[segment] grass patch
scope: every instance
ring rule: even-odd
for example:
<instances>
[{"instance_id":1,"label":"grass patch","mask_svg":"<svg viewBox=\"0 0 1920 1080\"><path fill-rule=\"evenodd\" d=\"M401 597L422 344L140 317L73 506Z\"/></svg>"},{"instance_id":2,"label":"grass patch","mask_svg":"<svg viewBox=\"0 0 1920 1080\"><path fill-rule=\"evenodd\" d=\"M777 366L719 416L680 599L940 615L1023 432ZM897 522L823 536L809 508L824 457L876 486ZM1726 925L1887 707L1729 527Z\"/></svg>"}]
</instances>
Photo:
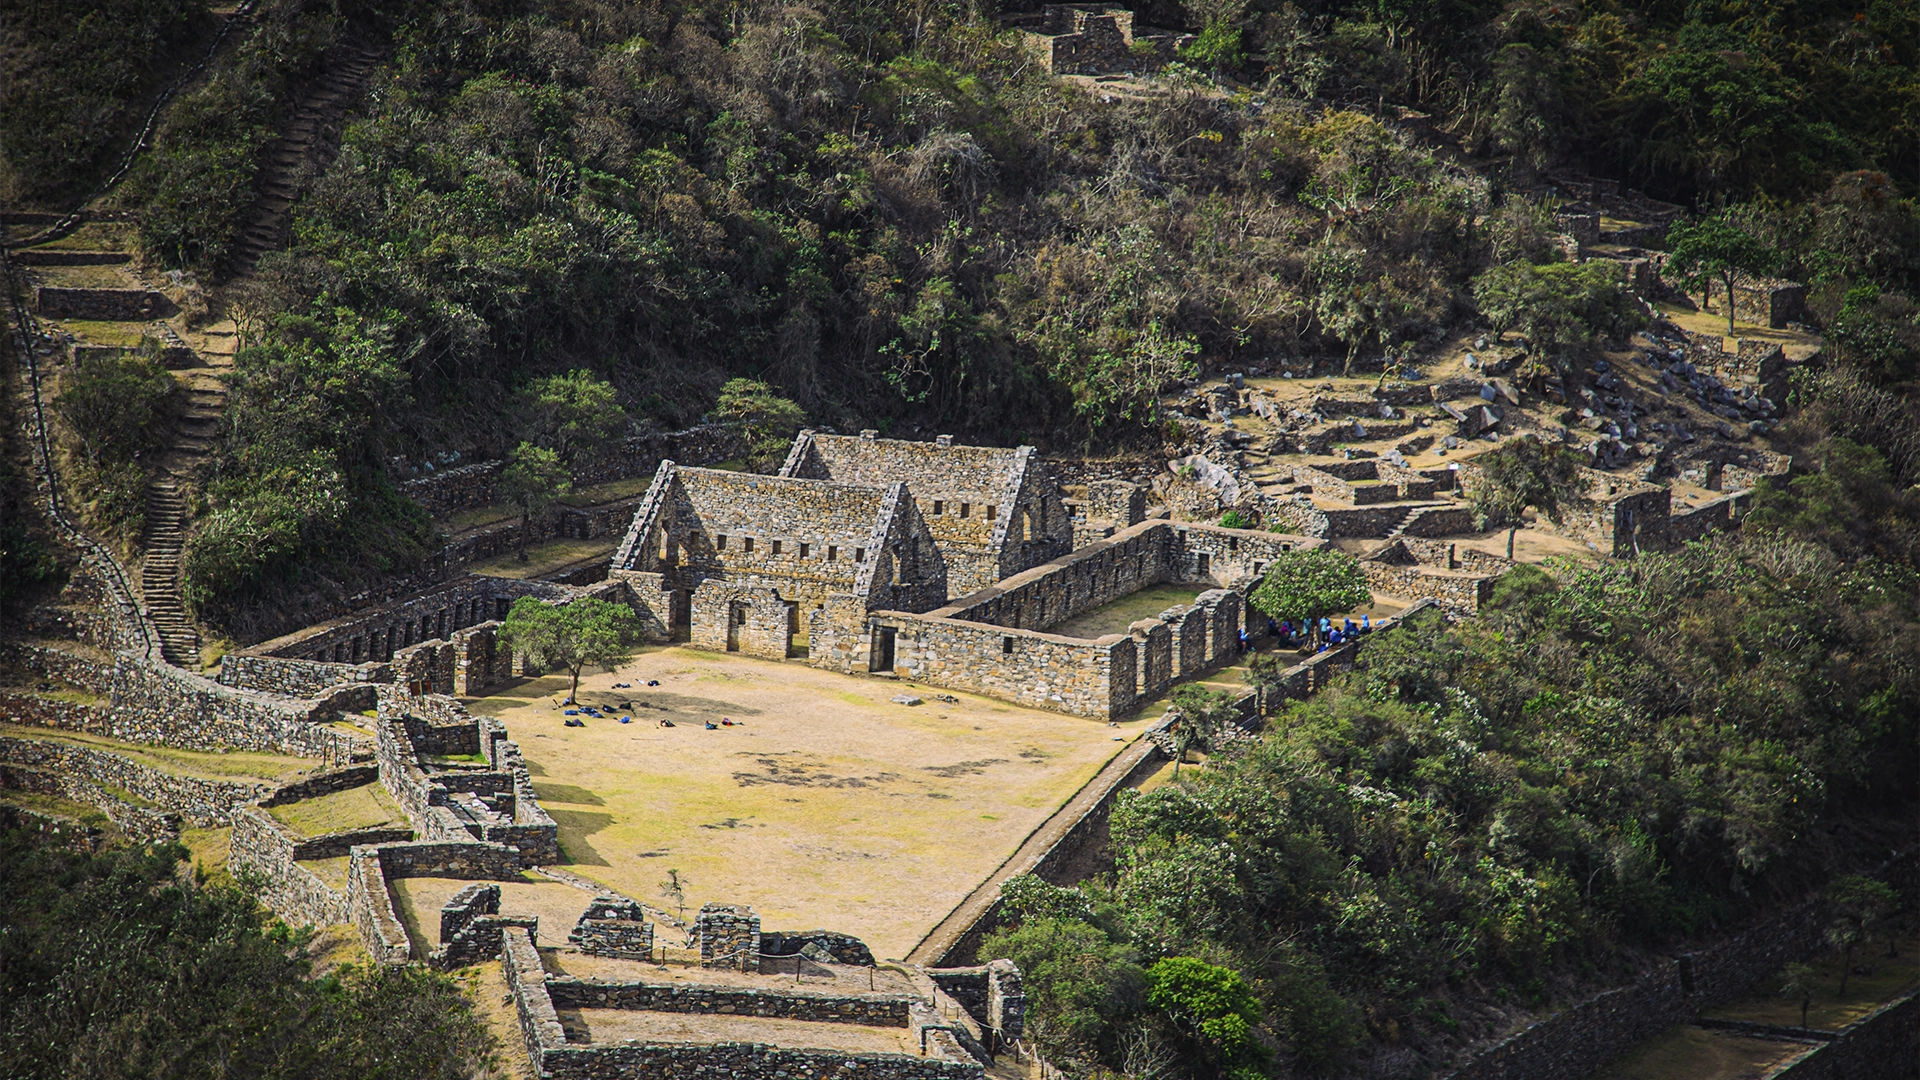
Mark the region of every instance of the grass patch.
<instances>
[{"instance_id":1,"label":"grass patch","mask_svg":"<svg viewBox=\"0 0 1920 1080\"><path fill-rule=\"evenodd\" d=\"M83 342L88 344L136 348L147 333L147 324L142 322L121 322L68 319L59 321L61 326Z\"/></svg>"},{"instance_id":2,"label":"grass patch","mask_svg":"<svg viewBox=\"0 0 1920 1080\"><path fill-rule=\"evenodd\" d=\"M594 558L610 556L617 544L617 538L610 536L593 540L561 539L529 547L527 562L521 564L513 554L472 568L474 574L515 579L528 579Z\"/></svg>"},{"instance_id":3,"label":"grass patch","mask_svg":"<svg viewBox=\"0 0 1920 1080\"><path fill-rule=\"evenodd\" d=\"M1167 608L1190 605L1202 590L1186 586L1163 584L1149 587L1117 599L1048 628L1044 632L1069 637L1091 639L1110 634L1125 634L1133 622L1156 617Z\"/></svg>"},{"instance_id":4,"label":"grass patch","mask_svg":"<svg viewBox=\"0 0 1920 1080\"><path fill-rule=\"evenodd\" d=\"M281 823L308 837L349 830L404 824L404 815L381 785L375 783L297 802L269 808L269 812Z\"/></svg>"},{"instance_id":5,"label":"grass patch","mask_svg":"<svg viewBox=\"0 0 1920 1080\"><path fill-rule=\"evenodd\" d=\"M5 790L0 792L0 803L90 827L105 828L111 825L105 813L97 807L57 796L21 791Z\"/></svg>"},{"instance_id":6,"label":"grass patch","mask_svg":"<svg viewBox=\"0 0 1920 1080\"><path fill-rule=\"evenodd\" d=\"M652 483L652 475L619 480L577 489L558 500L562 504L575 507L585 507L632 497L643 494Z\"/></svg>"},{"instance_id":7,"label":"grass patch","mask_svg":"<svg viewBox=\"0 0 1920 1080\"><path fill-rule=\"evenodd\" d=\"M38 246L43 250L132 251L135 243L134 226L128 223L91 221L81 225L67 236Z\"/></svg>"},{"instance_id":8,"label":"grass patch","mask_svg":"<svg viewBox=\"0 0 1920 1080\"><path fill-rule=\"evenodd\" d=\"M298 864L314 874L321 882L342 893L348 890L350 855L311 860L303 860Z\"/></svg>"},{"instance_id":9,"label":"grass patch","mask_svg":"<svg viewBox=\"0 0 1920 1080\"><path fill-rule=\"evenodd\" d=\"M213 879L225 882L233 880L228 871L231 831L230 827L214 828L184 828L179 836L180 843L188 849L193 866Z\"/></svg>"},{"instance_id":10,"label":"grass patch","mask_svg":"<svg viewBox=\"0 0 1920 1080\"><path fill-rule=\"evenodd\" d=\"M0 724L0 734L43 741L64 743L107 751L160 770L179 775L243 782L253 781L275 783L321 764L318 760L280 755L250 752L215 753L129 743L104 736L11 724Z\"/></svg>"},{"instance_id":11,"label":"grass patch","mask_svg":"<svg viewBox=\"0 0 1920 1080\"><path fill-rule=\"evenodd\" d=\"M432 763L461 764L488 764L487 759L479 753L464 753L458 754L426 755L426 760Z\"/></svg>"}]
</instances>

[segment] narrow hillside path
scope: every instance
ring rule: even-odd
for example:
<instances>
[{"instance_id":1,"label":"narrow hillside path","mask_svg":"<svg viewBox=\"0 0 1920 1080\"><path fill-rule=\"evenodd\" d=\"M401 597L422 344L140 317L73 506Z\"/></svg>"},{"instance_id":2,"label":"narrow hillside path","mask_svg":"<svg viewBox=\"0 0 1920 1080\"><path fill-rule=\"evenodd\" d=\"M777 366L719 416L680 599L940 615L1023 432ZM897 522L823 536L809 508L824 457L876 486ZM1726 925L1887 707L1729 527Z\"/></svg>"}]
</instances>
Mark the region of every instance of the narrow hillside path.
<instances>
[{"instance_id":1,"label":"narrow hillside path","mask_svg":"<svg viewBox=\"0 0 1920 1080\"><path fill-rule=\"evenodd\" d=\"M235 280L250 274L260 257L285 243L292 205L311 169L324 164L338 138L335 129L379 62L378 54L361 44L343 44L330 51L324 73L297 106L281 137L269 150L260 174L259 195L228 268Z\"/></svg>"}]
</instances>

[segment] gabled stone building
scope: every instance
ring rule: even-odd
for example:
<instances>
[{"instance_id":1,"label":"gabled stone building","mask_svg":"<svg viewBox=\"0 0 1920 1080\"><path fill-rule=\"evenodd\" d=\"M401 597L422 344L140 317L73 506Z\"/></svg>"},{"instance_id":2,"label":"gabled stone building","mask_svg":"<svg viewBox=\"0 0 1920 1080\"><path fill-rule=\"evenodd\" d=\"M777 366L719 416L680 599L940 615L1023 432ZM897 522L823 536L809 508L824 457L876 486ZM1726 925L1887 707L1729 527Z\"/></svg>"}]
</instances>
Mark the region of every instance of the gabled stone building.
<instances>
[{"instance_id":1,"label":"gabled stone building","mask_svg":"<svg viewBox=\"0 0 1920 1080\"><path fill-rule=\"evenodd\" d=\"M611 566L611 576L628 583L648 634L656 640L685 640L698 647L775 658L807 654L819 663L825 654L848 650L864 654L867 613L882 609L926 611L947 600L947 566L904 481L866 485L685 467L663 461Z\"/></svg>"},{"instance_id":2,"label":"gabled stone building","mask_svg":"<svg viewBox=\"0 0 1920 1080\"><path fill-rule=\"evenodd\" d=\"M998 448L957 445L946 435L931 443L879 438L871 429L856 436L829 435L808 430L798 434L779 475L877 488L905 480L923 520L945 560L949 597L960 597L1068 553L1073 545L1073 524L1051 475L1032 447Z\"/></svg>"}]
</instances>

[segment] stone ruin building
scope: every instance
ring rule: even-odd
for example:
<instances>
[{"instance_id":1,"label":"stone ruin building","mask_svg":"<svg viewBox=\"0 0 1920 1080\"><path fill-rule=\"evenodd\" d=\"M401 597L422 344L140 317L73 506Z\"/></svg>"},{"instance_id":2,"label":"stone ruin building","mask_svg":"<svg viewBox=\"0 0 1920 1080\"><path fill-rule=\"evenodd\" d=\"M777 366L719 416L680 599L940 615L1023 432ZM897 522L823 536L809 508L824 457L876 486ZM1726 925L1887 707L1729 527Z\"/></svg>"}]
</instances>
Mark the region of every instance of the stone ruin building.
<instances>
[{"instance_id":1,"label":"stone ruin building","mask_svg":"<svg viewBox=\"0 0 1920 1080\"><path fill-rule=\"evenodd\" d=\"M1191 35L1170 31L1143 30L1136 34L1133 11L1115 4L1047 4L1038 12L1007 16L1006 24L1021 32L1022 42L1048 72L1057 75L1100 75L1158 66L1174 59L1178 48L1194 40ZM1149 45L1144 56L1135 53L1136 45Z\"/></svg>"},{"instance_id":2,"label":"stone ruin building","mask_svg":"<svg viewBox=\"0 0 1920 1080\"><path fill-rule=\"evenodd\" d=\"M967 594L1066 553L1072 546L1072 530L1054 482L1032 447L1009 449L955 445L949 436L941 436L932 443L883 439L870 429L856 437L824 434L808 430L799 433L780 472L782 476L878 487L904 480L947 565L949 597Z\"/></svg>"},{"instance_id":3,"label":"stone ruin building","mask_svg":"<svg viewBox=\"0 0 1920 1080\"><path fill-rule=\"evenodd\" d=\"M682 467L664 462L610 566L610 579L624 583L647 632L655 641L685 640L697 647L770 658L807 655L823 665L857 648L867 613L881 609L928 610L947 599L947 570L943 556L904 481L875 486Z\"/></svg>"}]
</instances>

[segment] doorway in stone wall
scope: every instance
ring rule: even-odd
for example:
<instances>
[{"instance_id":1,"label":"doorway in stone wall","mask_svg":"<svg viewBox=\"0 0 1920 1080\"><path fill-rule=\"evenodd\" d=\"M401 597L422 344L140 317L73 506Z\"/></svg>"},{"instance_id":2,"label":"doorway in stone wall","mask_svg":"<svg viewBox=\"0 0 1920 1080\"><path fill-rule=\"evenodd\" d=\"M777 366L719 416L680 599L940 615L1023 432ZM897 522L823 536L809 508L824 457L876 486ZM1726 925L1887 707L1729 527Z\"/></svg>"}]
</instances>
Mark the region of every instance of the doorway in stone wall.
<instances>
[{"instance_id":1,"label":"doorway in stone wall","mask_svg":"<svg viewBox=\"0 0 1920 1080\"><path fill-rule=\"evenodd\" d=\"M807 658L810 654L810 640L808 635L802 632L799 603L791 603L786 606L787 624L787 648L786 655L790 658Z\"/></svg>"},{"instance_id":2,"label":"doorway in stone wall","mask_svg":"<svg viewBox=\"0 0 1920 1080\"><path fill-rule=\"evenodd\" d=\"M747 619L748 607L745 603L734 602L729 605L727 624L727 638L726 651L731 652L740 652L740 639L741 631Z\"/></svg>"},{"instance_id":3,"label":"doorway in stone wall","mask_svg":"<svg viewBox=\"0 0 1920 1080\"><path fill-rule=\"evenodd\" d=\"M670 595L669 636L672 641L689 641L691 637L691 591L682 589L672 591Z\"/></svg>"},{"instance_id":4,"label":"doorway in stone wall","mask_svg":"<svg viewBox=\"0 0 1920 1080\"><path fill-rule=\"evenodd\" d=\"M871 644L870 671L879 672L893 671L895 663L896 629L891 627L875 627Z\"/></svg>"}]
</instances>

